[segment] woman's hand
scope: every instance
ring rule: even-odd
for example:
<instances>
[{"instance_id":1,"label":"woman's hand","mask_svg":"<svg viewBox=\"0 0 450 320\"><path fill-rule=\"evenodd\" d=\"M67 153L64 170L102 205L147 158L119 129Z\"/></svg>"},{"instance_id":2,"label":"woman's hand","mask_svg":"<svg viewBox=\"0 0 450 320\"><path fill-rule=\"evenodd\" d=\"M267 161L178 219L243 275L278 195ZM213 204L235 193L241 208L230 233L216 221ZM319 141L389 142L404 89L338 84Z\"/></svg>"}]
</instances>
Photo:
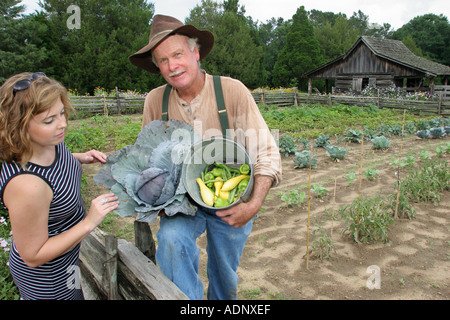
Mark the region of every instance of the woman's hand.
<instances>
[{"instance_id":1,"label":"woman's hand","mask_svg":"<svg viewBox=\"0 0 450 320\"><path fill-rule=\"evenodd\" d=\"M98 162L103 163L107 162L106 161L107 156L103 153L94 149L93 150L83 153L74 153L73 155L78 159L80 163L85 164L89 164Z\"/></svg>"},{"instance_id":2,"label":"woman's hand","mask_svg":"<svg viewBox=\"0 0 450 320\"><path fill-rule=\"evenodd\" d=\"M118 198L112 193L108 194L104 194L92 200L90 208L85 220L89 223L91 229L94 230L104 219L108 213L116 209L119 205Z\"/></svg>"}]
</instances>

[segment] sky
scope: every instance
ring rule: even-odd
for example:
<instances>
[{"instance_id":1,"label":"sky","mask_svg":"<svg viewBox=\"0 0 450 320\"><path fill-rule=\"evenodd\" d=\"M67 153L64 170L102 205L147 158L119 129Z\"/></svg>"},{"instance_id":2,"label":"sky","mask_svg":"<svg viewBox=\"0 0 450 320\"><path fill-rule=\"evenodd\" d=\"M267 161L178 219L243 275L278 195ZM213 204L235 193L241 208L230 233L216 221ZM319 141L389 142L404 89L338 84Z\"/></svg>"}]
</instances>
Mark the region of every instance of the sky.
<instances>
[{"instance_id":1,"label":"sky","mask_svg":"<svg viewBox=\"0 0 450 320\"><path fill-rule=\"evenodd\" d=\"M281 17L287 20L292 18L298 8L303 5L306 11L310 11L314 9L324 12L345 13L348 18L355 12L361 10L365 15L369 16L369 22L378 24L389 23L392 29L398 29L415 17L430 13L438 15L442 14L450 19L450 1L446 0L345 0L338 1L336 0L303 0L299 1L291 0L240 0L239 4L245 6L246 12L246 16L251 16L254 21L265 22L273 17L277 18ZM201 0L148 0L155 4L155 14L170 15L184 22L186 17L188 17L190 12L196 5L201 4ZM23 0L22 4L26 6L27 13L40 9L38 4L39 0ZM215 0L218 2L223 2L223 0ZM76 4L76 0L72 1Z\"/></svg>"}]
</instances>

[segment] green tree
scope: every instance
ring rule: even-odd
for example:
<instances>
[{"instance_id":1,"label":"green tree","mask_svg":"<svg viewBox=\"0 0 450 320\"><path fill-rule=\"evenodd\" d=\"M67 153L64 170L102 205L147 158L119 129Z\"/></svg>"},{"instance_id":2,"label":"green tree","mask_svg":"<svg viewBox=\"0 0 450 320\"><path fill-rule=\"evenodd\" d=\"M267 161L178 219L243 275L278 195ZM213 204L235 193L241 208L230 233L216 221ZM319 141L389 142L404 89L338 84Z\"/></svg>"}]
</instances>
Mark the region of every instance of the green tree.
<instances>
[{"instance_id":1,"label":"green tree","mask_svg":"<svg viewBox=\"0 0 450 320\"><path fill-rule=\"evenodd\" d=\"M258 35L263 48L265 52L265 69L267 77L266 85L270 87L274 86L272 79L272 72L276 62L278 55L283 48L286 44L287 35L289 31L291 24L290 20L285 22L283 18L274 19L276 18L272 18L265 23L261 23L258 27Z\"/></svg>"},{"instance_id":2,"label":"green tree","mask_svg":"<svg viewBox=\"0 0 450 320\"><path fill-rule=\"evenodd\" d=\"M18 73L25 72L41 71L39 68L44 60L46 53L46 49L38 47L41 38L37 36L43 27L27 17L23 17L24 5L17 5L21 2L17 0L3 0L0 3L0 10L2 14L0 18L0 83L2 83L11 76Z\"/></svg>"},{"instance_id":3,"label":"green tree","mask_svg":"<svg viewBox=\"0 0 450 320\"><path fill-rule=\"evenodd\" d=\"M350 27L350 22L346 19L345 15L339 14L332 19L323 22L320 26L316 24L314 30L321 50L326 61L332 60L346 53L352 46L360 36L357 29Z\"/></svg>"},{"instance_id":4,"label":"green tree","mask_svg":"<svg viewBox=\"0 0 450 320\"><path fill-rule=\"evenodd\" d=\"M81 12L80 17L81 29L70 29L67 25L68 19L72 16L73 12L66 12L73 1L69 0L43 0L42 5L46 18L45 22L47 26L46 45L49 51L47 67L50 75L56 78L69 88L77 88L79 92L92 93L97 85L111 91L116 88L123 89L134 89L142 91L147 91L164 82L160 76L150 74L133 66L127 57L148 43L149 23L153 15L154 7L152 3L148 3L144 0L81 0L77 3Z\"/></svg>"},{"instance_id":5,"label":"green tree","mask_svg":"<svg viewBox=\"0 0 450 320\"><path fill-rule=\"evenodd\" d=\"M186 23L195 25L199 28L211 30L215 37L215 44L213 49L207 58L202 61L202 66L208 73L233 77L240 80L249 88L255 88L265 84L264 51L262 47L257 45L253 31L250 26L251 24L245 16L245 7L239 7L237 0L225 1L223 5L210 0L202 0L201 4L196 6L190 13Z\"/></svg>"},{"instance_id":6,"label":"green tree","mask_svg":"<svg viewBox=\"0 0 450 320\"><path fill-rule=\"evenodd\" d=\"M413 38L412 35L409 34L405 37L407 38L402 39L402 41L406 47L410 50L416 55L422 57L423 57L423 51L418 47Z\"/></svg>"},{"instance_id":7,"label":"green tree","mask_svg":"<svg viewBox=\"0 0 450 320\"><path fill-rule=\"evenodd\" d=\"M444 15L426 14L425 15L416 17L393 33L392 38L399 40L407 40L408 36L412 37L417 47L421 49L424 56L432 60L446 65L450 65L450 25L448 19Z\"/></svg>"},{"instance_id":8,"label":"green tree","mask_svg":"<svg viewBox=\"0 0 450 320\"><path fill-rule=\"evenodd\" d=\"M307 87L306 79L301 79L302 75L320 65L324 61L319 48L319 44L314 34L313 26L309 20L303 5L301 6L293 17L293 22L287 35L287 41L286 45L280 53L273 70L273 83L277 86L291 87L296 85L304 91Z\"/></svg>"}]
</instances>

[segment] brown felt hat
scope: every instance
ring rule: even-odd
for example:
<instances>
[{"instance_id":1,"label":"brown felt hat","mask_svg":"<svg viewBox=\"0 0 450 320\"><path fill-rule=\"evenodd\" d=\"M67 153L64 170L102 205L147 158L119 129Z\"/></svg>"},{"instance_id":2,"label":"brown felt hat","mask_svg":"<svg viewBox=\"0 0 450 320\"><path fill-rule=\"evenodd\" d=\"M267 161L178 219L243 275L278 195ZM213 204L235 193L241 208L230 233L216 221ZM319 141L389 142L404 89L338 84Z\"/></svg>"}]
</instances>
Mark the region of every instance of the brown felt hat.
<instances>
[{"instance_id":1,"label":"brown felt hat","mask_svg":"<svg viewBox=\"0 0 450 320\"><path fill-rule=\"evenodd\" d=\"M169 16L159 15L155 15L153 21L149 37L149 43L144 47L129 57L130 62L134 65L151 73L159 74L160 72L156 65L152 61L152 50L169 36L176 34L180 34L185 35L191 38L197 38L200 49L200 59L202 59L208 55L212 49L214 44L214 37L211 31L205 30L199 30L195 27L191 25L184 25L181 21Z\"/></svg>"}]
</instances>

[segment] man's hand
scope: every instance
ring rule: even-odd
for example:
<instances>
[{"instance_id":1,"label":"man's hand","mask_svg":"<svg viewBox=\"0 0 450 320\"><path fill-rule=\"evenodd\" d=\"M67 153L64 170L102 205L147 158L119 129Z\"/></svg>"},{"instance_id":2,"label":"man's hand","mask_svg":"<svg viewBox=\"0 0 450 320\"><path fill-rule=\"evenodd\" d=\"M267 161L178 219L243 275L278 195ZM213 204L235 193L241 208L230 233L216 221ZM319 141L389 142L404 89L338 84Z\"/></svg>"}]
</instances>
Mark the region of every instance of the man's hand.
<instances>
[{"instance_id":1,"label":"man's hand","mask_svg":"<svg viewBox=\"0 0 450 320\"><path fill-rule=\"evenodd\" d=\"M217 211L216 214L219 217L225 222L234 227L241 227L248 223L259 211L267 194L272 184L273 179L267 176L259 176L255 176L253 192L250 201L246 203L242 202L230 208Z\"/></svg>"}]
</instances>

